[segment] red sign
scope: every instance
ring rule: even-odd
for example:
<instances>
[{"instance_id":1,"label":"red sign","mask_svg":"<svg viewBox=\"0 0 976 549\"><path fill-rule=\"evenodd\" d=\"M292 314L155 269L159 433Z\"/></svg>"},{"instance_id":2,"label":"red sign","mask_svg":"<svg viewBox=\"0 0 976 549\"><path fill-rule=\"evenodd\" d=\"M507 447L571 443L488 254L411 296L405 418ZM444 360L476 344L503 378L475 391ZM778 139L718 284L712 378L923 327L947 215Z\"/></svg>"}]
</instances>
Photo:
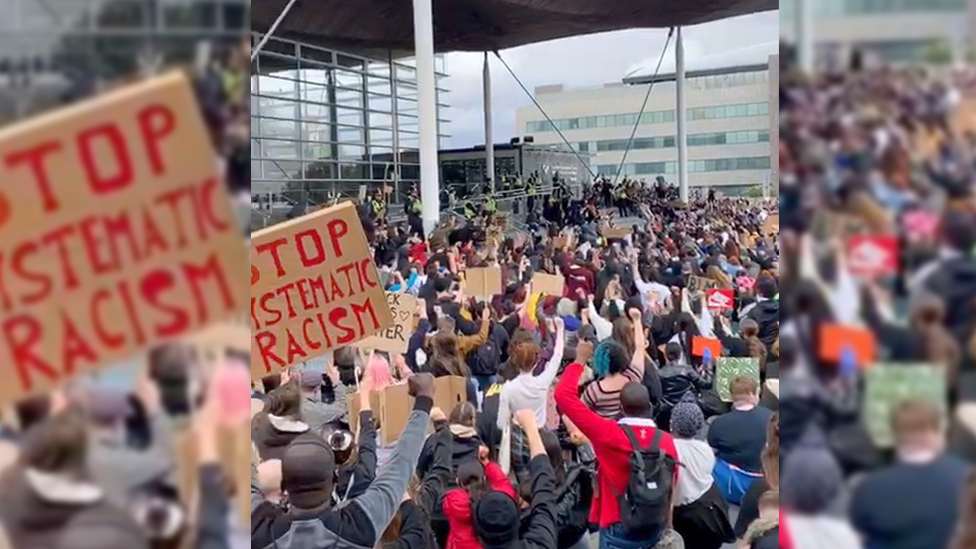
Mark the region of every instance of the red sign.
<instances>
[{"instance_id":1,"label":"red sign","mask_svg":"<svg viewBox=\"0 0 976 549\"><path fill-rule=\"evenodd\" d=\"M899 246L896 237L890 236L853 235L848 239L848 262L852 275L874 277L895 274L898 269Z\"/></svg>"},{"instance_id":2,"label":"red sign","mask_svg":"<svg viewBox=\"0 0 976 549\"><path fill-rule=\"evenodd\" d=\"M707 290L707 305L709 309L716 310L730 310L734 308L734 295L732 290L715 289Z\"/></svg>"},{"instance_id":3,"label":"red sign","mask_svg":"<svg viewBox=\"0 0 976 549\"><path fill-rule=\"evenodd\" d=\"M366 237L353 203L347 202L252 234L251 259L251 358L253 378L262 377L302 361L323 355L330 349L349 345L388 328L393 322L390 308L370 253Z\"/></svg>"},{"instance_id":4,"label":"red sign","mask_svg":"<svg viewBox=\"0 0 976 549\"><path fill-rule=\"evenodd\" d=\"M0 130L0 373L0 404L48 390L80 374L124 360L156 344L188 336L212 324L229 319L243 310L248 290L241 276L246 249L191 87L184 75L171 74Z\"/></svg>"}]
</instances>

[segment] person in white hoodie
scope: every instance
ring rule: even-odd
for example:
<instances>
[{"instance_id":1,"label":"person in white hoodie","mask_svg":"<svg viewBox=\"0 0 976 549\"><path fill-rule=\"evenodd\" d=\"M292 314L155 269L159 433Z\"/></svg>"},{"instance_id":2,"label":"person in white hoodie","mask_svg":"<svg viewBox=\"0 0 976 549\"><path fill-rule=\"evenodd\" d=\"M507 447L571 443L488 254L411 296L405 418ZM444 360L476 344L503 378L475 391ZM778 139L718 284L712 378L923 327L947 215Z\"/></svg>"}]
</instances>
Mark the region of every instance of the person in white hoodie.
<instances>
[{"instance_id":1,"label":"person in white hoodie","mask_svg":"<svg viewBox=\"0 0 976 549\"><path fill-rule=\"evenodd\" d=\"M831 515L829 510L841 493L844 485L843 473L836 459L827 447L823 433L816 426L808 431L797 447L787 456L783 464L780 492L782 511L787 517L793 549L862 549L862 544L856 532L847 519Z\"/></svg>"}]
</instances>

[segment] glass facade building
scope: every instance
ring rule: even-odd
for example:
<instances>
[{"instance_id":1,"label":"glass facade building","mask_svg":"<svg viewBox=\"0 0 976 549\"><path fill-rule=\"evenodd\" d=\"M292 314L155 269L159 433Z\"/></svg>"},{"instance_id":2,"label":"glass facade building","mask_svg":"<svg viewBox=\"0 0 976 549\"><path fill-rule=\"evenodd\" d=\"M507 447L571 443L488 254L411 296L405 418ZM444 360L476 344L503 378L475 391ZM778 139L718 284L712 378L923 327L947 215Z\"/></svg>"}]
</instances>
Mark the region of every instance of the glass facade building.
<instances>
[{"instance_id":1,"label":"glass facade building","mask_svg":"<svg viewBox=\"0 0 976 549\"><path fill-rule=\"evenodd\" d=\"M419 180L419 138L416 69L411 59L378 59L329 50L291 41L272 38L251 66L251 109L252 195L257 206L266 209L286 208L297 203L322 204L331 193L355 197L361 185L380 188L385 182L394 187L395 199ZM448 121L442 116L447 108L447 90L441 87L446 73L443 56L437 62L439 129L441 140L447 136ZM260 40L260 35L252 35L254 43Z\"/></svg>"},{"instance_id":2,"label":"glass facade building","mask_svg":"<svg viewBox=\"0 0 976 549\"><path fill-rule=\"evenodd\" d=\"M190 63L199 57L203 43L213 52L215 47L236 45L246 38L250 28L250 3L242 0L0 0L0 122L49 107L71 86L88 86L92 81L118 79L153 66Z\"/></svg>"}]
</instances>

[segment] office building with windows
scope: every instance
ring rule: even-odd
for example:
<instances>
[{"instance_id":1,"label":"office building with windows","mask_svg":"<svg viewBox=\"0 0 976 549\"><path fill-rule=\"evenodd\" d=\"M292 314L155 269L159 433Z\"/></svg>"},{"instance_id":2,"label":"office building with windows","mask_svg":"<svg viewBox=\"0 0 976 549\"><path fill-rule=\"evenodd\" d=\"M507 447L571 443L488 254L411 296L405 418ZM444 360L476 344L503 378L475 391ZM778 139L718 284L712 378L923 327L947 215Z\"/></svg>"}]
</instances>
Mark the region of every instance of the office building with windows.
<instances>
[{"instance_id":1,"label":"office building with windows","mask_svg":"<svg viewBox=\"0 0 976 549\"><path fill-rule=\"evenodd\" d=\"M297 204L323 204L333 192L346 197L356 196L361 185L376 189L387 183L394 189L394 200L400 199L409 187L418 182L420 169L418 162L419 139L416 70L412 60L387 57L383 59L330 50L285 39L271 38L251 68L251 107L252 195L256 204L267 210L287 209ZM447 107L447 91L439 86L446 73L444 58L439 56L437 62L439 121L439 133L442 140L447 136L448 122L443 115ZM262 38L256 34L252 37L255 44Z\"/></svg>"},{"instance_id":2,"label":"office building with windows","mask_svg":"<svg viewBox=\"0 0 976 549\"><path fill-rule=\"evenodd\" d=\"M54 0L0 0L0 123L49 108L74 86L85 88L100 80L110 81L163 65L192 63L200 53L201 43L209 48L238 45L248 35L250 27L250 4L245 0Z\"/></svg>"},{"instance_id":3,"label":"office building with windows","mask_svg":"<svg viewBox=\"0 0 976 549\"><path fill-rule=\"evenodd\" d=\"M865 52L866 56L893 63L913 63L963 61L972 50L976 18L976 0L803 0L808 2L812 21L811 28L816 49L815 60L819 67L844 66L854 50ZM785 42L792 43L796 36L796 20L797 0L781 0L780 5L780 35Z\"/></svg>"},{"instance_id":4,"label":"office building with windows","mask_svg":"<svg viewBox=\"0 0 976 549\"><path fill-rule=\"evenodd\" d=\"M760 191L771 180L771 108L770 59L778 50L778 44L770 43L744 50L688 61L686 87L686 106L689 184L693 188L714 187L728 196ZM636 134L625 160L624 155L655 67L636 69L621 82L595 88L567 89L560 85L536 87L536 99L573 147L590 155L590 163L597 175L615 177L623 159L622 175L652 181L659 175L671 182L677 182L676 99L673 64L663 67L654 82L644 113L640 115ZM531 138L535 144L567 148L558 134L536 107L532 106L518 109L517 122L523 138Z\"/></svg>"}]
</instances>

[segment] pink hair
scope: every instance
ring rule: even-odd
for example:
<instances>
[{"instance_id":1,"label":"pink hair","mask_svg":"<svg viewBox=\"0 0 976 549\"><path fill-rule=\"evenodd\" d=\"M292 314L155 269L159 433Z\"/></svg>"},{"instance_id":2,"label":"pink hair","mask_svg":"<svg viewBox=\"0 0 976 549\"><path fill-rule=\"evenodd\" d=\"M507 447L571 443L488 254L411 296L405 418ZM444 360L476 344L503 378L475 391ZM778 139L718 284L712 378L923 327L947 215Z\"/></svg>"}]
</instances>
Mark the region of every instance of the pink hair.
<instances>
[{"instance_id":1,"label":"pink hair","mask_svg":"<svg viewBox=\"0 0 976 549\"><path fill-rule=\"evenodd\" d=\"M394 380L388 360L378 353L373 356L371 363L367 366L369 374L371 375L373 384L372 389L376 391L381 391L385 388L394 384Z\"/></svg>"}]
</instances>

